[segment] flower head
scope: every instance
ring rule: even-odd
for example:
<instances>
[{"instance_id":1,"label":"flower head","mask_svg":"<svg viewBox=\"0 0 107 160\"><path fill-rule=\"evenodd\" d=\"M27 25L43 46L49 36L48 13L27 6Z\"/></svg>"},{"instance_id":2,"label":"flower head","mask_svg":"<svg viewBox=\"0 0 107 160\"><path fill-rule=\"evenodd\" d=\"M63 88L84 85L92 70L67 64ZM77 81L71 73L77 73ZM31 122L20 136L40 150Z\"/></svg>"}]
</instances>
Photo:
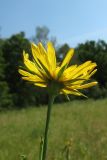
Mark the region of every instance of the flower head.
<instances>
[{"instance_id":1,"label":"flower head","mask_svg":"<svg viewBox=\"0 0 107 160\"><path fill-rule=\"evenodd\" d=\"M19 69L19 73L22 75L22 79L32 82L34 85L42 87L47 87L48 91L53 94L71 94L79 96L84 95L78 90L91 87L97 84L97 82L96 81L92 82L89 82L90 78L97 70L96 68L95 70L96 64L97 63L92 63L91 61L87 61L84 63L80 65L73 65L69 66L70 61L74 53L74 49L70 49L66 55L63 61L58 65L56 61L55 49L54 48L51 42L48 42L47 45L47 50L45 49L41 43L40 42L37 46L33 43L32 42L31 46L33 58L32 62L29 58L29 54L24 52L23 51L24 63L26 69Z\"/></svg>"}]
</instances>

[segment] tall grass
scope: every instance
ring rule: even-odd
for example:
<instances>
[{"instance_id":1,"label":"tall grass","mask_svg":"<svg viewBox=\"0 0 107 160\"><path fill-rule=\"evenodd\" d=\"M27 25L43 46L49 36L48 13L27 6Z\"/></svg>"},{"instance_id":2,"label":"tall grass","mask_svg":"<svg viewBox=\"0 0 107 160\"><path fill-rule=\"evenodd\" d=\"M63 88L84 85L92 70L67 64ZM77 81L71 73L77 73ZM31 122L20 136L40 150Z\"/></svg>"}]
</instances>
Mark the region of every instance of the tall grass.
<instances>
[{"instance_id":1,"label":"tall grass","mask_svg":"<svg viewBox=\"0 0 107 160\"><path fill-rule=\"evenodd\" d=\"M66 160L66 155L63 148L67 145L67 141L71 141L70 152L71 160L107 160L107 99L103 100L99 100L95 101L93 100L79 101L75 101L67 103L55 105L53 106L50 126L49 135L48 155L47 160ZM26 155L29 160L38 160L39 154L39 146L41 137L43 134L46 115L46 111L47 107L33 108L34 107L16 111L9 111L0 113L0 160L21 160L20 155Z\"/></svg>"}]
</instances>

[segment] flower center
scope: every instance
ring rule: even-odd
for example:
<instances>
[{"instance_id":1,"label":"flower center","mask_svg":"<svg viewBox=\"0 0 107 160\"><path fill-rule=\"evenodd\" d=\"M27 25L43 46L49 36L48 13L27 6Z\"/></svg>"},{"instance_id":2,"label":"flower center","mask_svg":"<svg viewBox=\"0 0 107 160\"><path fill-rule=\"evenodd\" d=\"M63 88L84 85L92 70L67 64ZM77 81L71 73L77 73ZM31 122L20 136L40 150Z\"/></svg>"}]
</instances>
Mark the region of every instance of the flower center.
<instances>
[{"instance_id":1,"label":"flower center","mask_svg":"<svg viewBox=\"0 0 107 160\"><path fill-rule=\"evenodd\" d=\"M63 83L60 82L55 80L50 80L48 83L48 85L47 90L48 88L48 93L52 95L56 95L59 94L60 90L64 87Z\"/></svg>"}]
</instances>

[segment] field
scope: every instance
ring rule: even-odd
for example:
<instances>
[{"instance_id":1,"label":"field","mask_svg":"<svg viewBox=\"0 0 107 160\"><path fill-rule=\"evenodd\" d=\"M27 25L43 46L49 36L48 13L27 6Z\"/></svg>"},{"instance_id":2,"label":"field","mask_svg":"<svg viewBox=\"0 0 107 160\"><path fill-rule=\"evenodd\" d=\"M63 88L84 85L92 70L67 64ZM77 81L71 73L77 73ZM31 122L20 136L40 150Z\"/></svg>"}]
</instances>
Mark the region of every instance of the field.
<instances>
[{"instance_id":1,"label":"field","mask_svg":"<svg viewBox=\"0 0 107 160\"><path fill-rule=\"evenodd\" d=\"M107 160L107 99L102 100L97 100L75 101L62 104L58 104L53 106L50 126L49 135L49 140L48 153L47 160L67 160L66 153L67 149L69 149L69 155L72 157L67 157L71 160ZM32 107L25 109L17 111L18 110L2 112L0 114L0 160L21 160L21 155L26 155L28 160L38 160L40 138L43 134L47 107L41 107L37 108ZM68 142L70 142L70 147L68 146Z\"/></svg>"}]
</instances>

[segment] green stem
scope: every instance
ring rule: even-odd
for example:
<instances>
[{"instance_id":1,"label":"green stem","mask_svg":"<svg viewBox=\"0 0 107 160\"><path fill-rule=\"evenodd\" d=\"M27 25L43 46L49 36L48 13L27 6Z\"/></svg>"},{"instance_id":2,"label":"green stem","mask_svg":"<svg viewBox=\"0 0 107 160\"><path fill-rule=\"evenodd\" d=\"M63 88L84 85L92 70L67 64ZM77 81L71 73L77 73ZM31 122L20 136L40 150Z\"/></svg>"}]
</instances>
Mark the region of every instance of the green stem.
<instances>
[{"instance_id":1,"label":"green stem","mask_svg":"<svg viewBox=\"0 0 107 160\"><path fill-rule=\"evenodd\" d=\"M46 126L45 127L44 140L43 149L43 153L42 160L46 160L47 144L48 140L48 134L49 126L51 111L52 105L54 101L55 96L51 95L52 96L49 96L48 108L47 113Z\"/></svg>"}]
</instances>

